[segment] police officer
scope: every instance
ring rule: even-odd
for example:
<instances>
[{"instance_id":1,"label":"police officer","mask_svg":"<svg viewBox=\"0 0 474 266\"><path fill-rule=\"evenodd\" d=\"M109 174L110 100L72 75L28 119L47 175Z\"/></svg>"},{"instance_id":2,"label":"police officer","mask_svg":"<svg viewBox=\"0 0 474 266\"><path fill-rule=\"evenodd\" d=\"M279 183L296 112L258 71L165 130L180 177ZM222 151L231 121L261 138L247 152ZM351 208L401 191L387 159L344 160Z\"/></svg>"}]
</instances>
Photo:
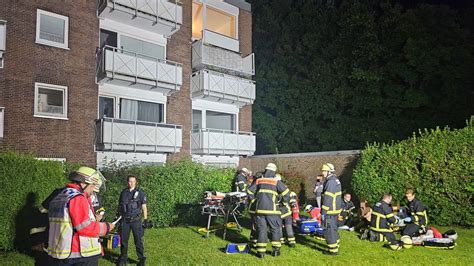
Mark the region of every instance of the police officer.
<instances>
[{"instance_id":1,"label":"police officer","mask_svg":"<svg viewBox=\"0 0 474 266\"><path fill-rule=\"evenodd\" d=\"M134 174L127 177L128 187L121 192L119 203L119 212L122 217L120 231L121 241L121 253L119 259L118 265L125 265L128 257L128 243L130 231L132 231L136 248L136 251L139 261L138 265L145 265L144 247L142 238L143 234L143 225L147 224L147 204L145 193L139 188L137 188L137 178ZM143 212L144 223L142 226L141 218L142 210Z\"/></svg>"},{"instance_id":2,"label":"police officer","mask_svg":"<svg viewBox=\"0 0 474 266\"><path fill-rule=\"evenodd\" d=\"M278 207L278 196L282 197L282 202L288 203L289 199L289 189L281 181L274 178L276 173L277 168L275 164L269 163L266 167L263 177L259 179L247 189L250 199L255 198L255 216L258 237L257 244L257 257L263 258L265 254L268 239L267 234L267 227L269 227L271 235L272 251L272 256L279 256L281 244L280 239L282 223L281 218L281 213Z\"/></svg>"},{"instance_id":3,"label":"police officer","mask_svg":"<svg viewBox=\"0 0 474 266\"><path fill-rule=\"evenodd\" d=\"M323 252L323 254L330 255L338 255L339 251L339 235L337 231L337 221L338 217L341 212L342 208L341 189L341 184L337 176L334 174L335 170L334 165L329 163L327 163L322 166L322 173L325 179L323 187L323 191L322 206L321 214L323 225L325 229L325 237L328 248L328 250Z\"/></svg>"},{"instance_id":4,"label":"police officer","mask_svg":"<svg viewBox=\"0 0 474 266\"><path fill-rule=\"evenodd\" d=\"M407 189L405 195L408 201L408 205L409 219L405 218L405 222L406 221L412 222L407 224L403 231L402 235L407 235L411 237L421 234L426 232L426 226L428 222L428 218L425 206L421 201L415 198L415 193L414 189Z\"/></svg>"},{"instance_id":5,"label":"police officer","mask_svg":"<svg viewBox=\"0 0 474 266\"><path fill-rule=\"evenodd\" d=\"M389 247L394 250L400 250L402 247L399 241L396 240L395 236L391 227L392 224L396 224L399 222L397 218L393 213L393 210L391 206L392 197L390 193L385 193L380 201L376 203L372 210L370 222L369 241L378 241L382 242L386 239L389 243Z\"/></svg>"}]
</instances>

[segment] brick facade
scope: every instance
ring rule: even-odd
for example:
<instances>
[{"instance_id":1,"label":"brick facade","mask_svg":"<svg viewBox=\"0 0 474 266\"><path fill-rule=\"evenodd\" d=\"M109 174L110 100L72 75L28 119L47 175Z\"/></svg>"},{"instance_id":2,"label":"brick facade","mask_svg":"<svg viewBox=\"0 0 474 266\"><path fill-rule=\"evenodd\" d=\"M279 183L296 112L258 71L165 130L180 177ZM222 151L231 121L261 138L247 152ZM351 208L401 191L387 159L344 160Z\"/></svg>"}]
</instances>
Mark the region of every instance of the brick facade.
<instances>
[{"instance_id":1,"label":"brick facade","mask_svg":"<svg viewBox=\"0 0 474 266\"><path fill-rule=\"evenodd\" d=\"M343 190L352 193L351 182L352 173L359 157L360 151L335 151L333 152L322 152L308 153L292 154L266 155L254 156L246 158L242 158L240 161L240 167L245 167L255 172L264 170L266 165L271 162L275 163L280 173L290 172L294 173L303 178L304 183L300 185L304 188L304 196L311 201L315 198L313 191L315 184L315 179L316 175L321 173L320 169L324 163L331 163L335 165L336 170L336 174L341 180Z\"/></svg>"},{"instance_id":2,"label":"brick facade","mask_svg":"<svg viewBox=\"0 0 474 266\"><path fill-rule=\"evenodd\" d=\"M1 0L0 19L7 20L7 39L4 68L0 73L4 80L0 82L0 104L5 107L5 126L4 137L0 147L3 150L7 149L31 153L38 157L58 157L65 158L69 161L95 166L96 159L93 147L94 139L94 120L97 114L97 100L98 94L95 82L95 50L98 45L99 33L99 24L96 14L96 1L81 0L77 1L13 1ZM35 82L40 82L68 86L68 120L63 120L34 117L34 98ZM35 43L37 8L69 17L69 50L44 45Z\"/></svg>"},{"instance_id":3,"label":"brick facade","mask_svg":"<svg viewBox=\"0 0 474 266\"><path fill-rule=\"evenodd\" d=\"M192 16L192 0L183 1L182 7L183 17L183 23L179 31L172 35L168 42L168 48L167 53L168 59L183 64L183 83L180 90L168 97L167 110L167 123L182 125L182 147L179 153L173 154L167 157L170 160L190 159L190 135L192 120L192 102L190 92L190 77L192 73L191 62L191 54L192 50L191 43L192 30L191 26Z\"/></svg>"},{"instance_id":4,"label":"brick facade","mask_svg":"<svg viewBox=\"0 0 474 266\"><path fill-rule=\"evenodd\" d=\"M247 55L252 53L252 14L249 12L241 9L239 13L239 28L238 30L239 34L240 46L240 50L243 56L247 56ZM248 105L240 109L239 116L239 130L241 131L252 132L252 105Z\"/></svg>"}]
</instances>

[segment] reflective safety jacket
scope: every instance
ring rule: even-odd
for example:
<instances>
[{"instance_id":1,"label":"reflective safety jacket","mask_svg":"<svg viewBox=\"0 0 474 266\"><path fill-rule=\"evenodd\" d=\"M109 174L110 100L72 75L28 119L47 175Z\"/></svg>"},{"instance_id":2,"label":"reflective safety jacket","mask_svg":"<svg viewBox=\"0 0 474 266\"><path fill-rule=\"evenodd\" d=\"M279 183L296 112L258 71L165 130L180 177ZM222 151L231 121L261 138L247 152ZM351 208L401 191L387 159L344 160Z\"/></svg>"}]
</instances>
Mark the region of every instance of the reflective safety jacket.
<instances>
[{"instance_id":1,"label":"reflective safety jacket","mask_svg":"<svg viewBox=\"0 0 474 266\"><path fill-rule=\"evenodd\" d=\"M296 198L292 198L290 197L288 202L284 202L282 197L279 197L279 204L280 208L281 216L282 219L292 215L292 210L291 206L295 206L296 204Z\"/></svg>"},{"instance_id":2,"label":"reflective safety jacket","mask_svg":"<svg viewBox=\"0 0 474 266\"><path fill-rule=\"evenodd\" d=\"M258 215L281 215L279 204L279 195L283 203L289 203L289 190L285 184L280 180L273 178L260 178L247 189L247 193L250 200L255 199L255 209L254 213Z\"/></svg>"},{"instance_id":3,"label":"reflective safety jacket","mask_svg":"<svg viewBox=\"0 0 474 266\"><path fill-rule=\"evenodd\" d=\"M397 221L394 214L393 215L393 210L391 206L382 200L377 202L373 208L372 211L370 223L370 229L377 232L393 232L392 228L391 228L390 224L395 224Z\"/></svg>"},{"instance_id":4,"label":"reflective safety jacket","mask_svg":"<svg viewBox=\"0 0 474 266\"><path fill-rule=\"evenodd\" d=\"M428 223L428 218L427 214L426 209L421 201L415 198L410 202L409 201L408 207L409 211L414 223L420 226L426 226Z\"/></svg>"},{"instance_id":5,"label":"reflective safety jacket","mask_svg":"<svg viewBox=\"0 0 474 266\"><path fill-rule=\"evenodd\" d=\"M333 174L329 174L326 179L324 183L323 191L322 196L322 215L339 215L342 209L341 184L338 178Z\"/></svg>"},{"instance_id":6,"label":"reflective safety jacket","mask_svg":"<svg viewBox=\"0 0 474 266\"><path fill-rule=\"evenodd\" d=\"M239 173L236 178L235 185L235 190L238 192L246 192L248 186L247 183L247 178L244 174L240 173Z\"/></svg>"},{"instance_id":7,"label":"reflective safety jacket","mask_svg":"<svg viewBox=\"0 0 474 266\"><path fill-rule=\"evenodd\" d=\"M91 202L82 191L79 185L71 183L66 186L51 202L49 206L49 230L48 253L51 257L58 259L89 257L102 254L102 249L99 240L99 236L105 236L108 231L108 225L105 223L96 222Z\"/></svg>"}]
</instances>

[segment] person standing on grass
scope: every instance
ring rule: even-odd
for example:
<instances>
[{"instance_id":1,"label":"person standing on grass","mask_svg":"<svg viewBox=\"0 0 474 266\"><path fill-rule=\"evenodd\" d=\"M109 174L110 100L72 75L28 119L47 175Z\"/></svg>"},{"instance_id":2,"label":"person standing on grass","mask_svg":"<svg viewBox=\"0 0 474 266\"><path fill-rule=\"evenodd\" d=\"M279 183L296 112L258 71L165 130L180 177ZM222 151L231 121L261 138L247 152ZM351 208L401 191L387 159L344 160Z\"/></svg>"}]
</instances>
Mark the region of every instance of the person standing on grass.
<instances>
[{"instance_id":1,"label":"person standing on grass","mask_svg":"<svg viewBox=\"0 0 474 266\"><path fill-rule=\"evenodd\" d=\"M316 182L315 187L313 192L314 192L316 199L317 203L317 207L320 208L321 208L321 200L323 189L323 181L322 181L324 176L320 174L316 176Z\"/></svg>"},{"instance_id":2,"label":"person standing on grass","mask_svg":"<svg viewBox=\"0 0 474 266\"><path fill-rule=\"evenodd\" d=\"M322 196L323 194L322 202L321 215L324 228L326 242L328 247L328 251L323 251L323 254L330 255L339 255L339 238L337 222L339 214L340 214L342 209L341 188L341 184L338 178L335 174L335 169L333 164L327 163L322 166L321 172L325 179Z\"/></svg>"},{"instance_id":3,"label":"person standing on grass","mask_svg":"<svg viewBox=\"0 0 474 266\"><path fill-rule=\"evenodd\" d=\"M119 258L118 265L126 265L128 257L128 242L131 230L133 235L136 248L136 252L139 260L138 265L145 265L146 256L144 256L143 231L143 227L146 227L148 214L147 211L147 202L145 193L139 188L137 186L138 181L136 175L129 175L127 178L128 187L121 192L119 200L119 212L122 217L120 230L121 244L121 253ZM141 216L142 212L144 220L142 225Z\"/></svg>"},{"instance_id":4,"label":"person standing on grass","mask_svg":"<svg viewBox=\"0 0 474 266\"><path fill-rule=\"evenodd\" d=\"M49 224L48 253L50 257L49 265L98 265L98 261L103 253L101 244L99 242L99 237L104 236L110 231L114 229L114 224L100 222L96 220L90 198L95 189L97 192L106 180L99 171L88 167L80 167L77 171L73 172L69 175L70 183L56 196L51 201L48 208Z\"/></svg>"}]
</instances>

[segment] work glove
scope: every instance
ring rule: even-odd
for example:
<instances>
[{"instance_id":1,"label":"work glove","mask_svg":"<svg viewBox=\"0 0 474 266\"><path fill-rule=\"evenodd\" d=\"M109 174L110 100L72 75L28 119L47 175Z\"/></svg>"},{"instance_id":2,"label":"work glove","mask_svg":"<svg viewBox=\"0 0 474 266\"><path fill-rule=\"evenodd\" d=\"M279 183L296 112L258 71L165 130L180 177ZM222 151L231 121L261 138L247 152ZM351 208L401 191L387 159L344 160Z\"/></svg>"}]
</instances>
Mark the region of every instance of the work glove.
<instances>
[{"instance_id":1,"label":"work glove","mask_svg":"<svg viewBox=\"0 0 474 266\"><path fill-rule=\"evenodd\" d=\"M407 217L403 219L405 220L404 221L408 223L412 222L412 218L411 217Z\"/></svg>"}]
</instances>

